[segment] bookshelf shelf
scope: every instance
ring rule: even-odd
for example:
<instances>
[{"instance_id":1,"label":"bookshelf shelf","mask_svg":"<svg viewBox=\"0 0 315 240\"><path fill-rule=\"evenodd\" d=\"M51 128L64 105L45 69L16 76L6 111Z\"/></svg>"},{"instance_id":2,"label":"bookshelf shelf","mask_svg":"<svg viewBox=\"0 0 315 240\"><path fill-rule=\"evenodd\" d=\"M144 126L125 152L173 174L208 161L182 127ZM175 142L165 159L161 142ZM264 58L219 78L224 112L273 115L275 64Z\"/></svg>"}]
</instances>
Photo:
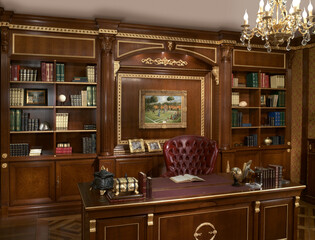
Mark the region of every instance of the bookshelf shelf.
<instances>
[{"instance_id":1,"label":"bookshelf shelf","mask_svg":"<svg viewBox=\"0 0 315 240\"><path fill-rule=\"evenodd\" d=\"M10 131L10 134L47 134L54 133L54 131Z\"/></svg>"},{"instance_id":2,"label":"bookshelf shelf","mask_svg":"<svg viewBox=\"0 0 315 240\"><path fill-rule=\"evenodd\" d=\"M52 85L55 83L53 82L37 81L10 81L10 84L28 84L35 85L39 84L39 85L41 84L45 84Z\"/></svg>"},{"instance_id":3,"label":"bookshelf shelf","mask_svg":"<svg viewBox=\"0 0 315 240\"><path fill-rule=\"evenodd\" d=\"M57 130L54 132L59 133L81 133L79 132L86 133L90 133L88 132L94 133L98 131L96 130Z\"/></svg>"},{"instance_id":4,"label":"bookshelf shelf","mask_svg":"<svg viewBox=\"0 0 315 240\"><path fill-rule=\"evenodd\" d=\"M97 85L97 83L91 82L55 82L55 84L60 85Z\"/></svg>"},{"instance_id":5,"label":"bookshelf shelf","mask_svg":"<svg viewBox=\"0 0 315 240\"><path fill-rule=\"evenodd\" d=\"M53 106L10 106L11 109L52 109L55 107Z\"/></svg>"},{"instance_id":6,"label":"bookshelf shelf","mask_svg":"<svg viewBox=\"0 0 315 240\"><path fill-rule=\"evenodd\" d=\"M56 106L53 108L60 109L95 109L98 107L96 106Z\"/></svg>"}]
</instances>

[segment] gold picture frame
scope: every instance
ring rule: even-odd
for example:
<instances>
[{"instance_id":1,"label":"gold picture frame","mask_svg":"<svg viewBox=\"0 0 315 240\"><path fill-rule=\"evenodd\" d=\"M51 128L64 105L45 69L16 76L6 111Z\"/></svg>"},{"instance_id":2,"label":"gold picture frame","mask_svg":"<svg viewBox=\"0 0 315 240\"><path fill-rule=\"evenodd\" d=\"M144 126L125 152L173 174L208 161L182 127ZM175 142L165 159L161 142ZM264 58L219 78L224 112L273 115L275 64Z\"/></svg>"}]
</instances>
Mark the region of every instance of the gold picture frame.
<instances>
[{"instance_id":1,"label":"gold picture frame","mask_svg":"<svg viewBox=\"0 0 315 240\"><path fill-rule=\"evenodd\" d=\"M129 144L130 152L132 153L141 152L145 152L145 148L143 139L130 139L128 140Z\"/></svg>"},{"instance_id":2,"label":"gold picture frame","mask_svg":"<svg viewBox=\"0 0 315 240\"><path fill-rule=\"evenodd\" d=\"M139 90L139 128L143 129L172 128L187 128L187 91L183 90Z\"/></svg>"},{"instance_id":3,"label":"gold picture frame","mask_svg":"<svg viewBox=\"0 0 315 240\"><path fill-rule=\"evenodd\" d=\"M148 151L151 152L158 152L162 151L162 149L159 141L157 140L146 140L145 142L148 148Z\"/></svg>"}]
</instances>

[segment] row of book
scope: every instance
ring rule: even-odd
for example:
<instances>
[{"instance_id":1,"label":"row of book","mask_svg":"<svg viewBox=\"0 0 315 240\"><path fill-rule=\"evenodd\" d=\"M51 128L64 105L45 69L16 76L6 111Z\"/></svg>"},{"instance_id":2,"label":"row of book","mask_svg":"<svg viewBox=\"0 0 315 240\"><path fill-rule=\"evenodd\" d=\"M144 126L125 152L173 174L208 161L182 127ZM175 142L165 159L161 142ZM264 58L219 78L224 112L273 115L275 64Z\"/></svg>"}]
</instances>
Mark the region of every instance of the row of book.
<instances>
[{"instance_id":1,"label":"row of book","mask_svg":"<svg viewBox=\"0 0 315 240\"><path fill-rule=\"evenodd\" d=\"M258 144L258 139L257 134L252 134L254 135L245 136L244 141L244 146L248 146L250 147L259 145Z\"/></svg>"},{"instance_id":2,"label":"row of book","mask_svg":"<svg viewBox=\"0 0 315 240\"><path fill-rule=\"evenodd\" d=\"M38 69L36 68L31 68L27 67L21 68L20 65L14 65L10 66L11 70L10 72L11 74L10 81L37 81L38 71Z\"/></svg>"},{"instance_id":3,"label":"row of book","mask_svg":"<svg viewBox=\"0 0 315 240\"><path fill-rule=\"evenodd\" d=\"M81 90L81 94L70 95L70 102L71 106L96 106L96 97L97 99L96 92L96 86L87 86L86 90Z\"/></svg>"},{"instance_id":4,"label":"row of book","mask_svg":"<svg viewBox=\"0 0 315 240\"><path fill-rule=\"evenodd\" d=\"M239 92L232 92L232 106L239 106L240 98Z\"/></svg>"},{"instance_id":5,"label":"row of book","mask_svg":"<svg viewBox=\"0 0 315 240\"><path fill-rule=\"evenodd\" d=\"M56 154L72 154L72 148L70 144L71 143L58 143L56 149Z\"/></svg>"},{"instance_id":6,"label":"row of book","mask_svg":"<svg viewBox=\"0 0 315 240\"><path fill-rule=\"evenodd\" d=\"M261 106L274 107L285 107L285 92L283 91L279 91L276 93L271 94L266 97L266 95L261 95Z\"/></svg>"},{"instance_id":7,"label":"row of book","mask_svg":"<svg viewBox=\"0 0 315 240\"><path fill-rule=\"evenodd\" d=\"M29 154L29 144L27 143L17 143L15 144L10 144L10 156L28 156Z\"/></svg>"},{"instance_id":8,"label":"row of book","mask_svg":"<svg viewBox=\"0 0 315 240\"><path fill-rule=\"evenodd\" d=\"M265 167L256 167L255 170L255 181L261 185L264 187L262 188L276 188L281 187L282 183L282 178L283 166L279 165L277 165L269 164L268 167L264 168Z\"/></svg>"},{"instance_id":9,"label":"row of book","mask_svg":"<svg viewBox=\"0 0 315 240\"><path fill-rule=\"evenodd\" d=\"M54 63L48 62L41 62L40 73L41 79L38 79L39 68L21 66L17 64L13 64L9 67L11 68L10 72L11 76L10 77L10 81L39 81L50 82L54 81ZM87 65L86 68L86 77L75 77L73 81L92 82L96 82L96 65ZM65 63L56 63L56 67L55 71L56 75L56 82L65 82Z\"/></svg>"},{"instance_id":10,"label":"row of book","mask_svg":"<svg viewBox=\"0 0 315 240\"><path fill-rule=\"evenodd\" d=\"M29 113L26 113L19 109L10 109L10 131L38 131L39 129L39 119L31 119Z\"/></svg>"},{"instance_id":11,"label":"row of book","mask_svg":"<svg viewBox=\"0 0 315 240\"><path fill-rule=\"evenodd\" d=\"M285 126L285 112L281 112L275 111L273 112L268 112L268 122L269 126Z\"/></svg>"},{"instance_id":12,"label":"row of book","mask_svg":"<svg viewBox=\"0 0 315 240\"><path fill-rule=\"evenodd\" d=\"M284 88L285 86L285 76L283 75L274 75L270 76L270 87L273 88Z\"/></svg>"},{"instance_id":13,"label":"row of book","mask_svg":"<svg viewBox=\"0 0 315 240\"><path fill-rule=\"evenodd\" d=\"M67 113L56 113L56 130L68 130L68 124L69 114Z\"/></svg>"},{"instance_id":14,"label":"row of book","mask_svg":"<svg viewBox=\"0 0 315 240\"><path fill-rule=\"evenodd\" d=\"M65 80L65 76L64 71L65 65L62 63L56 63L56 81L59 82L64 82Z\"/></svg>"},{"instance_id":15,"label":"row of book","mask_svg":"<svg viewBox=\"0 0 315 240\"><path fill-rule=\"evenodd\" d=\"M92 153L96 153L96 134L94 133L90 135L92 136L90 137L83 137L82 140L83 146L83 150L82 150L84 154Z\"/></svg>"},{"instance_id":16,"label":"row of book","mask_svg":"<svg viewBox=\"0 0 315 240\"><path fill-rule=\"evenodd\" d=\"M258 73L254 72L250 73L247 73L246 76L246 87L256 87L260 86L258 84Z\"/></svg>"},{"instance_id":17,"label":"row of book","mask_svg":"<svg viewBox=\"0 0 315 240\"><path fill-rule=\"evenodd\" d=\"M284 136L282 135L278 135L280 136L270 136L270 138L272 141L271 145L283 145L285 142Z\"/></svg>"},{"instance_id":18,"label":"row of book","mask_svg":"<svg viewBox=\"0 0 315 240\"><path fill-rule=\"evenodd\" d=\"M23 106L24 104L24 89L22 88L10 88L9 97L10 95L9 100L10 106Z\"/></svg>"}]
</instances>

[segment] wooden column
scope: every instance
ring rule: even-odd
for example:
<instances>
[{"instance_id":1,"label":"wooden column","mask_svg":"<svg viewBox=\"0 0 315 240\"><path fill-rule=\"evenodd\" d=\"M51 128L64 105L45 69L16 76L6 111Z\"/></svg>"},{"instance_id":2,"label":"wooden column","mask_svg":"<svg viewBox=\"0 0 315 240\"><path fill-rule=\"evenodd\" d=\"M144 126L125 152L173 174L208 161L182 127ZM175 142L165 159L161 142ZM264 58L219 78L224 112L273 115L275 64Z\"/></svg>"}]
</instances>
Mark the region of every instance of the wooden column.
<instances>
[{"instance_id":1,"label":"wooden column","mask_svg":"<svg viewBox=\"0 0 315 240\"><path fill-rule=\"evenodd\" d=\"M219 81L220 89L221 108L220 118L221 116L220 123L220 127L221 137L219 143L219 149L226 150L230 149L230 145L231 139L230 141L231 133L230 135L231 115L231 86L232 64L232 54L233 46L228 44L221 45L220 78L220 83Z\"/></svg>"},{"instance_id":2,"label":"wooden column","mask_svg":"<svg viewBox=\"0 0 315 240\"><path fill-rule=\"evenodd\" d=\"M101 128L100 137L100 155L112 155L113 153L115 138L115 113L114 109L115 97L115 89L114 66L114 62L112 50L113 48L113 43L115 39L114 35L105 34L101 34L99 38L100 38L101 50L101 78L100 85L101 89L100 93L101 93L100 99L101 103L100 110L100 130Z\"/></svg>"}]
</instances>

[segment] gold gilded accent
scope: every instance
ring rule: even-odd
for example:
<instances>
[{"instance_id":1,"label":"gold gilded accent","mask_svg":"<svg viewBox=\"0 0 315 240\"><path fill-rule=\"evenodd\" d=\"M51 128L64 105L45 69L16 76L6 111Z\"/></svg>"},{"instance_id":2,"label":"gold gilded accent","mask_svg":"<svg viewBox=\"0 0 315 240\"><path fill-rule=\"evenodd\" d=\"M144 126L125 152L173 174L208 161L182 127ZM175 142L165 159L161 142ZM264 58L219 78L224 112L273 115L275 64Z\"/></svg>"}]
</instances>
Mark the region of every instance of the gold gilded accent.
<instances>
[{"instance_id":1,"label":"gold gilded accent","mask_svg":"<svg viewBox=\"0 0 315 240\"><path fill-rule=\"evenodd\" d=\"M215 79L216 85L219 85L219 67L218 66L214 66L212 70L212 74L214 75Z\"/></svg>"},{"instance_id":2,"label":"gold gilded accent","mask_svg":"<svg viewBox=\"0 0 315 240\"><path fill-rule=\"evenodd\" d=\"M148 214L147 217L147 226L153 226L154 224L154 214Z\"/></svg>"},{"instance_id":3,"label":"gold gilded accent","mask_svg":"<svg viewBox=\"0 0 315 240\"><path fill-rule=\"evenodd\" d=\"M96 232L96 220L90 220L90 231L91 233L94 232L92 233Z\"/></svg>"},{"instance_id":4,"label":"gold gilded accent","mask_svg":"<svg viewBox=\"0 0 315 240\"><path fill-rule=\"evenodd\" d=\"M117 43L117 58L119 58L126 55L137 52L146 50L155 49L164 49L164 47L163 43L151 43L136 41L130 41L118 40ZM147 45L149 47L144 47L137 49L136 49L123 53L124 54L120 54L121 43L128 43L136 45L137 44Z\"/></svg>"},{"instance_id":5,"label":"gold gilded accent","mask_svg":"<svg viewBox=\"0 0 315 240\"><path fill-rule=\"evenodd\" d=\"M194 235L195 240L199 240L198 237L202 236L203 233L199 232L202 227L207 226L212 228L212 231L209 231L208 234L209 234L211 238L208 240L213 240L215 237L217 233L217 231L214 226L214 225L208 222L205 222L201 224L196 228Z\"/></svg>"},{"instance_id":6,"label":"gold gilded accent","mask_svg":"<svg viewBox=\"0 0 315 240\"><path fill-rule=\"evenodd\" d=\"M8 153L3 153L2 156L3 159L6 159L8 155L6 154Z\"/></svg>"},{"instance_id":7,"label":"gold gilded accent","mask_svg":"<svg viewBox=\"0 0 315 240\"><path fill-rule=\"evenodd\" d=\"M228 160L227 162L226 169L226 173L230 173L230 165Z\"/></svg>"},{"instance_id":8,"label":"gold gilded accent","mask_svg":"<svg viewBox=\"0 0 315 240\"><path fill-rule=\"evenodd\" d=\"M295 199L295 206L296 208L300 206L299 201L300 201L300 197L298 196L296 196Z\"/></svg>"},{"instance_id":9,"label":"gold gilded accent","mask_svg":"<svg viewBox=\"0 0 315 240\"><path fill-rule=\"evenodd\" d=\"M261 205L260 201L256 201L255 204L255 213L259 213L260 211L260 203Z\"/></svg>"},{"instance_id":10,"label":"gold gilded accent","mask_svg":"<svg viewBox=\"0 0 315 240\"><path fill-rule=\"evenodd\" d=\"M7 163L3 163L2 166L3 169L7 168L8 164Z\"/></svg>"},{"instance_id":11,"label":"gold gilded accent","mask_svg":"<svg viewBox=\"0 0 315 240\"><path fill-rule=\"evenodd\" d=\"M117 81L117 93L118 91L117 98L117 144L128 144L128 140L123 140L121 139L122 133L121 131L122 127L121 123L122 111L122 106L121 108L122 100L122 78L135 78L156 79L167 80L171 79L180 80L196 80L201 81L201 130L200 135L204 137L205 119L204 99L205 97L205 78L200 76L196 76L174 75L168 75L146 74L136 74L118 73Z\"/></svg>"},{"instance_id":12,"label":"gold gilded accent","mask_svg":"<svg viewBox=\"0 0 315 240\"><path fill-rule=\"evenodd\" d=\"M168 42L168 47L169 51L171 51L173 47L173 42L171 41Z\"/></svg>"},{"instance_id":13,"label":"gold gilded accent","mask_svg":"<svg viewBox=\"0 0 315 240\"><path fill-rule=\"evenodd\" d=\"M276 52L267 53L259 51L250 51L253 53L255 52L260 53L264 53L269 55L270 54L279 55L283 55L283 67L279 67L265 66L248 65L243 65L235 64L235 53L238 52L248 52L248 50L244 50L234 49L233 52L233 66L238 66L249 67L253 67L258 68L256 67L266 68L283 69L287 68L286 67L286 54L284 53L274 53Z\"/></svg>"},{"instance_id":14,"label":"gold gilded accent","mask_svg":"<svg viewBox=\"0 0 315 240\"><path fill-rule=\"evenodd\" d=\"M290 147L291 143L290 140L289 142L288 140L287 145L289 145Z\"/></svg>"},{"instance_id":15,"label":"gold gilded accent","mask_svg":"<svg viewBox=\"0 0 315 240\"><path fill-rule=\"evenodd\" d=\"M185 45L176 45L176 50L180 50L192 53L196 55L198 55L206 59L207 59L212 62L214 63L218 62L216 61L217 57L217 49L213 47L201 46ZM211 49L209 50L213 49L215 54L214 59L212 59L208 57L207 56L192 50L186 49L189 48L194 48L207 49Z\"/></svg>"},{"instance_id":16,"label":"gold gilded accent","mask_svg":"<svg viewBox=\"0 0 315 240\"><path fill-rule=\"evenodd\" d=\"M41 56L45 56L62 57L72 57L91 58L95 58L95 39L91 38L84 38L66 37L55 36L45 35L25 34L19 34L13 33L12 38L12 54L19 55ZM92 56L88 56L70 55L64 55L50 54L48 53L44 54L40 54L22 53L16 53L15 50L15 37L17 36L36 37L41 38L45 38L64 39L71 39L85 41L92 41L93 47L93 54Z\"/></svg>"},{"instance_id":17,"label":"gold gilded accent","mask_svg":"<svg viewBox=\"0 0 315 240\"><path fill-rule=\"evenodd\" d=\"M115 35L119 32L117 30L111 29L99 29L99 31L97 32L104 34L113 34Z\"/></svg>"},{"instance_id":18,"label":"gold gilded accent","mask_svg":"<svg viewBox=\"0 0 315 240\"><path fill-rule=\"evenodd\" d=\"M287 152L290 153L291 151L291 149L287 149Z\"/></svg>"},{"instance_id":19,"label":"gold gilded accent","mask_svg":"<svg viewBox=\"0 0 315 240\"><path fill-rule=\"evenodd\" d=\"M255 44L251 44L251 47L254 48L266 49L264 46L264 45ZM279 47L279 48L271 46L271 49L276 50L282 50L286 51L286 48L284 47ZM245 45L241 43L235 43L235 46L247 48L247 45ZM292 50L294 47L291 47ZM246 51L248 51L247 49Z\"/></svg>"},{"instance_id":20,"label":"gold gilded accent","mask_svg":"<svg viewBox=\"0 0 315 240\"><path fill-rule=\"evenodd\" d=\"M163 59L159 58L155 59L154 60L150 58L142 59L141 62L145 64L148 64L153 65L151 64L158 65L162 65L166 66L169 65L173 66L175 65L180 66L184 66L188 65L187 61L179 60L177 61L173 59L167 59L165 56Z\"/></svg>"},{"instance_id":21,"label":"gold gilded accent","mask_svg":"<svg viewBox=\"0 0 315 240\"><path fill-rule=\"evenodd\" d=\"M120 68L120 61L114 61L114 77L116 77L117 72Z\"/></svg>"}]
</instances>

